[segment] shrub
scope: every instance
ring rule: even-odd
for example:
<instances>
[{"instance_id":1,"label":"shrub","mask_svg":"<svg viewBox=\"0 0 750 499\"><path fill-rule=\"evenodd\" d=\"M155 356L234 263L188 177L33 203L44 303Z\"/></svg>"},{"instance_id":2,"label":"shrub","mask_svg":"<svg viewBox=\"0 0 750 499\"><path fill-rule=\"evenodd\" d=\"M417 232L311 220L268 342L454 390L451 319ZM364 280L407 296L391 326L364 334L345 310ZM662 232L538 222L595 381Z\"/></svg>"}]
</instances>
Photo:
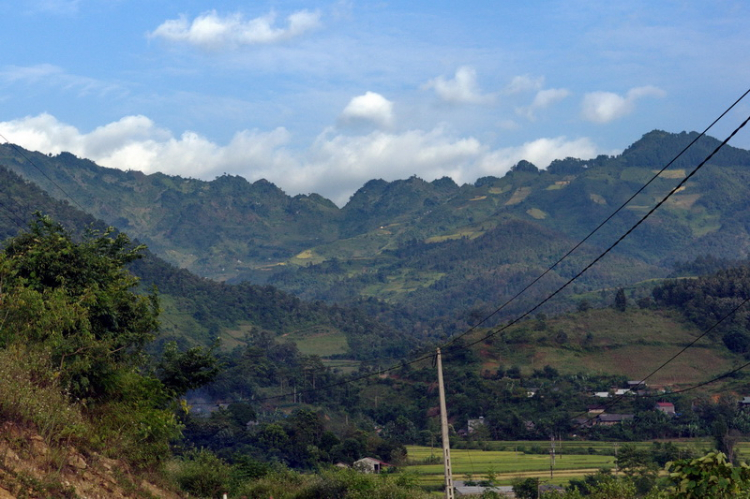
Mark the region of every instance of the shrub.
<instances>
[{"instance_id":1,"label":"shrub","mask_svg":"<svg viewBox=\"0 0 750 499\"><path fill-rule=\"evenodd\" d=\"M231 467L210 451L202 449L189 452L178 462L174 471L174 479L183 490L199 497L221 497L222 493L228 492L230 487Z\"/></svg>"}]
</instances>

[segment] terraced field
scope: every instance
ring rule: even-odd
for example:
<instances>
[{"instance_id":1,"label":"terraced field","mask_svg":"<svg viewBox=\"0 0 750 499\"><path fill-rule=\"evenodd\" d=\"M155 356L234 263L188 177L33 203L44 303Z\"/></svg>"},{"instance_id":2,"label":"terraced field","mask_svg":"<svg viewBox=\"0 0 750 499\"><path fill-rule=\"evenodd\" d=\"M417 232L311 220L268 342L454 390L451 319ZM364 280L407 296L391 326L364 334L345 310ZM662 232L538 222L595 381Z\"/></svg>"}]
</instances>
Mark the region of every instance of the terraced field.
<instances>
[{"instance_id":1,"label":"terraced field","mask_svg":"<svg viewBox=\"0 0 750 499\"><path fill-rule=\"evenodd\" d=\"M614 468L614 446L625 444L612 442L565 441L556 443L556 453L554 467L550 476L550 458L549 454L524 453L536 448L549 449L549 443L540 441L505 441L486 443L489 450L471 449L451 449L451 458L454 481L471 479L477 481L488 479L488 474L494 475L496 485L511 485L514 479L534 477L538 477L548 483L566 485L571 478L578 478L594 473L601 468ZM408 463L407 468L418 473L420 485L435 489L444 483L441 447L407 446ZM694 439L674 442L679 448L689 450L697 454L708 452L713 444L707 439ZM742 456L750 453L750 442L743 442L737 445ZM631 444L641 448L651 448L653 442L637 442Z\"/></svg>"}]
</instances>

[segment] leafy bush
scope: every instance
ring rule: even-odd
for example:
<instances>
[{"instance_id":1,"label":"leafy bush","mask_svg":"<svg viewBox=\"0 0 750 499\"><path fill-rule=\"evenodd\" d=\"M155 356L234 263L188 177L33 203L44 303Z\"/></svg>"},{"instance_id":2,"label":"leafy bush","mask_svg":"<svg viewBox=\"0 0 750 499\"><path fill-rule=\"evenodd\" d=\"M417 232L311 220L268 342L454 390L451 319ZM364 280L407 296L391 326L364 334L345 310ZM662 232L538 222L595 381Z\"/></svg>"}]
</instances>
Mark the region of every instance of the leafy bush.
<instances>
[{"instance_id":1,"label":"leafy bush","mask_svg":"<svg viewBox=\"0 0 750 499\"><path fill-rule=\"evenodd\" d=\"M204 450L196 450L188 453L177 463L173 478L183 490L199 497L221 497L222 493L229 492L232 468L210 451Z\"/></svg>"},{"instance_id":2,"label":"leafy bush","mask_svg":"<svg viewBox=\"0 0 750 499\"><path fill-rule=\"evenodd\" d=\"M216 373L211 356L194 349L182 355L172 348L162 365L166 373L175 366L185 368L187 375L169 378L169 386L150 374L144 349L158 328L158 301L155 293L145 296L134 292L139 281L123 267L139 257L142 246L133 246L124 234L90 232L81 242L75 242L67 231L47 217L38 215L28 232L11 239L0 255L0 412L7 418L35 425L44 437L59 440L73 437L141 467L158 465L171 455L169 442L180 436L180 425L169 407L171 400L183 390L194 387Z\"/></svg>"}]
</instances>

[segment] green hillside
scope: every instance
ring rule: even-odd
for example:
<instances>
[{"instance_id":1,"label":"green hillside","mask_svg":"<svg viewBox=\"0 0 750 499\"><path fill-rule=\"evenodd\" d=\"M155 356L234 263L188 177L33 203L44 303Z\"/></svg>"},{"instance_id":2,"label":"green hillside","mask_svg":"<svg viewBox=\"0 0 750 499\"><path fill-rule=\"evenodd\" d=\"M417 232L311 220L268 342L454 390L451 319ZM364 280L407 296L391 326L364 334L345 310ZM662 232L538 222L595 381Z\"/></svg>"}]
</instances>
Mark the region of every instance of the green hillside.
<instances>
[{"instance_id":1,"label":"green hillside","mask_svg":"<svg viewBox=\"0 0 750 499\"><path fill-rule=\"evenodd\" d=\"M82 206L93 216L134 236L165 260L202 276L229 282L268 283L308 300L362 305L395 328L439 337L456 331L511 296L595 228L697 135L652 131L617 156L556 160L544 171L523 160L502 178L486 177L460 187L448 178L427 182L416 177L396 181L372 180L359 189L342 209L316 194L291 197L264 180L253 183L226 174L211 181L109 169L66 153L52 157L30 152L25 153L46 175L36 169L11 146L0 146L0 162L57 198ZM611 254L576 283L573 295L667 276L675 263L707 255L733 260L745 258L750 250L750 152L726 146L709 164ZM502 321L580 270L585 262L609 245L670 190L719 143L708 137L703 138L573 255L549 274L548 281L496 319ZM571 308L575 300L563 297L544 311L551 314Z\"/></svg>"},{"instance_id":2,"label":"green hillside","mask_svg":"<svg viewBox=\"0 0 750 499\"><path fill-rule=\"evenodd\" d=\"M254 328L278 335L290 335L300 342L323 329L344 347L334 352L319 352L328 355L337 354L347 359L370 360L381 357L392 358L403 356L416 344L413 337L405 336L368 317L360 310L305 302L294 296L269 286L256 286L249 283L229 285L201 278L167 263L147 250L143 258L132 262L129 267L140 279L140 287L144 292L156 288L160 296L162 310L160 332L151 348L160 349L167 341L175 341L184 346L195 344L210 345L217 339L221 339L225 347L232 347L243 342L243 329ZM79 237L89 228L104 230L106 225L67 203L56 201L33 184L25 182L15 174L0 166L0 237L4 240L24 230L37 211L48 215Z\"/></svg>"},{"instance_id":3,"label":"green hillside","mask_svg":"<svg viewBox=\"0 0 750 499\"><path fill-rule=\"evenodd\" d=\"M163 189L158 199L171 198L185 212L176 219L166 203L142 220L159 216L167 230L153 236L154 244L183 244L214 249L221 255L228 244L242 253L266 240L261 252L233 272L265 282L261 286L237 277L234 284L199 277L148 253L128 266L140 279L140 295L126 295L134 303L143 303L156 285L163 314L156 341L147 346L158 312L152 301L143 338L133 334L134 345L106 342L131 338L124 319L99 312L111 305L100 291L98 267L78 266L68 254L119 255L82 236L87 227L103 229L105 224L48 194L8 169L0 168L0 235L15 237L38 210L60 221L84 245L55 246L63 229L54 229L42 239L26 234L7 247L3 269L12 294L0 304L13 313L0 361L24 376L7 377L4 401L16 400L23 391L42 401L55 394L76 420L74 438L90 452L126 452L130 463L150 459L170 473L202 475L219 469L238 491L284 483L284 466L307 470L368 455L403 463L405 444L432 445L438 431L435 371L428 354L418 363L403 363L376 376L361 376L419 353L430 354L435 340L464 331L532 280L575 244L585 229L654 170L644 158L642 167L626 166L630 155L639 158L647 144L636 144L621 157L555 162L546 173L523 161L503 179L483 178L470 187L444 180L370 181L342 210L314 196L299 199L321 208L303 231L283 222L290 200L267 182L252 184L225 176L211 183L154 175ZM735 152L732 166L714 166L702 184L691 185L638 235L525 321L503 329L503 322L558 287L596 256L608 237L632 222L658 195L656 190L684 175L681 168L665 176L601 235L585 245L495 318L443 348L449 418L462 446L483 446L487 440L548 439L551 434L596 440L633 440L696 437L721 439L750 428L736 398L748 394L748 375L740 368L750 353L749 314L741 310L648 380L650 394L602 401L593 392L612 391L647 375L750 296L750 268L737 261L745 257L743 209L745 151ZM217 378L180 404L173 398L196 384L182 374L193 365L189 345L211 345L219 337ZM70 164L53 172L64 182L78 183L93 204L107 205L91 194L105 186L87 183L104 169L61 155ZM633 415L618 425L582 426L577 420L591 405L606 403L608 412ZM54 420L56 411L37 412L27 399L9 415L32 427ZM40 339L44 376L18 360L30 358L26 338ZM150 446L143 446L129 430L132 418L143 418ZM120 196L119 178L147 178L131 172L111 172L109 197ZM655 409L655 400L672 402L680 417L669 418ZM486 419L478 435L459 434L478 415ZM91 282L78 294L64 297L81 273ZM225 211L248 217L231 223L222 214L219 192L225 197ZM322 241L314 240L313 227L333 227ZM81 343L99 335L105 342L94 350ZM253 195L268 202L254 205L255 219L246 209ZM119 258L116 275L129 287L137 281L119 270ZM86 395L86 404L67 399L67 393ZM174 246L163 254L186 254L186 246ZM108 423L95 431L87 428L102 418ZM166 418L168 425L150 425L153 417ZM126 356L148 346L151 355ZM338 476L322 474L320 480L334 484ZM44 438L61 443L55 428ZM216 410L201 416L196 408L202 405ZM96 357L114 359L113 369ZM40 157L52 169L56 158ZM28 390L15 385L28 377ZM686 135L661 137L669 143ZM689 278L664 280L670 274ZM699 386L720 376L720 382Z\"/></svg>"}]
</instances>

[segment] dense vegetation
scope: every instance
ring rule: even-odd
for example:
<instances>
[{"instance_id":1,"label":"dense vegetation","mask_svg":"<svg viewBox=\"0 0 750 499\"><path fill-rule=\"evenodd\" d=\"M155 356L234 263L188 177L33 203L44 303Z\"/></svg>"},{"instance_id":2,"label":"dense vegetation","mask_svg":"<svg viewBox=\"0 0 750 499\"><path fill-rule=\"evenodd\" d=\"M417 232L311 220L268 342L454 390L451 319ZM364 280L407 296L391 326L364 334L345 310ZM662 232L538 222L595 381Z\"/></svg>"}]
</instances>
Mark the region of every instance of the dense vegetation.
<instances>
[{"instance_id":1,"label":"dense vegetation","mask_svg":"<svg viewBox=\"0 0 750 499\"><path fill-rule=\"evenodd\" d=\"M27 231L10 240L0 255L0 399L0 418L37 429L44 439L57 446L74 446L86 453L98 452L123 460L126 466L165 472L164 464L173 460L174 444L182 455L167 471L184 491L211 497L228 488L247 491L265 486L247 480L268 475L266 487L275 488L280 475L298 481L298 492L313 497L329 489L339 497L360 497L364 489L370 497L413 497L421 495L401 479L379 480L344 472L311 480L270 464L269 457L284 456L284 464L301 468L321 465L324 455L354 461L366 450L385 457L403 456L403 450L367 432L354 430L343 442L330 431L323 432L323 422L315 412L299 410L282 424L264 426L255 439L243 439L239 431L234 446L224 445L219 448L236 462L230 466L200 447L212 447L231 437L229 421L241 422L238 428L246 432L245 423L256 416L249 404L235 404L207 420L193 419L176 400L187 392L212 381L220 370L211 352L197 346L182 352L172 343L158 360L145 355L145 349L158 329L158 295L135 293L138 281L124 266L139 257L143 247L133 245L124 234L90 232L78 243L58 224L40 214ZM284 350L264 335L236 356L245 359L244 369L256 370L258 383L266 385L273 381L260 373L269 365L262 357L281 362L294 370L295 351L290 357L257 350L264 345ZM70 489L53 480L35 490L69 496ZM216 424L223 425L223 436L204 443L199 440ZM265 444L261 454L247 452L248 443ZM322 370L320 382L329 381ZM224 377L233 378L231 367ZM310 367L321 369L319 362Z\"/></svg>"},{"instance_id":2,"label":"dense vegetation","mask_svg":"<svg viewBox=\"0 0 750 499\"><path fill-rule=\"evenodd\" d=\"M327 330L341 332L347 337L351 357L368 361L401 357L420 343L421 339L414 335L398 334L404 330L389 327L366 314L362 308L331 306L318 302L307 302L269 286L255 286L248 283L228 285L201 278L167 263L145 248L141 253L142 257L127 264L128 268L140 278L139 289L148 293L155 286L161 298L162 322L159 334L149 347L150 351L159 352L168 342L175 341L184 349L192 345L210 346L229 328L248 324L280 335L291 332L309 330ZM87 229L106 231L108 226L66 203L56 201L33 184L24 181L14 173L0 167L0 236L5 240L20 233L37 210L43 212L58 222L77 238L81 238Z\"/></svg>"},{"instance_id":3,"label":"dense vegetation","mask_svg":"<svg viewBox=\"0 0 750 499\"><path fill-rule=\"evenodd\" d=\"M652 131L617 156L558 160L543 170L523 160L502 178L486 177L460 187L447 177L429 183L415 177L391 182L372 180L359 189L342 209L317 195L290 197L265 180L251 184L241 178L225 175L209 182L157 174L149 175L108 169L66 153L51 157L26 151L22 156L13 146L0 147L0 161L19 175L40 185L55 197L79 204L91 214L145 242L157 254L197 274L231 282L270 283L307 300L365 307L368 313L396 330L412 332L418 337L441 338L460 330L523 287L601 222L697 135ZM653 216L621 244L613 254L586 273L573 290L542 311L549 314L574 308L577 294L603 288L626 286L643 279L668 276L673 264L708 254L727 260L745 259L750 248L748 170L750 153L726 146L710 163ZM625 231L719 143L705 136L569 259L555 269L532 292L494 317L503 321L582 268L582 264Z\"/></svg>"},{"instance_id":4,"label":"dense vegetation","mask_svg":"<svg viewBox=\"0 0 750 499\"><path fill-rule=\"evenodd\" d=\"M41 216L32 225L30 231L12 239L0 256L0 317L0 347L15 357L30 360L20 378L29 380L34 389L56 393L53 399L66 399L60 408L50 407L34 415L5 413L11 419L19 418L43 427L60 418L52 412L66 408L77 423L61 430L54 438L80 440L115 455L120 453L137 466L153 466L170 457L170 441L179 435L180 425L170 405L174 399L197 385L196 381L209 382L215 373L214 362L208 352L198 349L188 353L176 353L161 360L161 374L177 368L183 373L180 379L160 379L156 371L151 369L143 348L153 339L158 326L158 299L156 295L141 295L133 292L138 280L124 269L124 265L136 258L141 248L132 246L124 235L90 233L82 243L74 243L61 226ZM6 357L6 368L22 369ZM194 358L190 365L184 363L187 354ZM23 389L10 383L9 389Z\"/></svg>"},{"instance_id":5,"label":"dense vegetation","mask_svg":"<svg viewBox=\"0 0 750 499\"><path fill-rule=\"evenodd\" d=\"M211 182L103 169L71 155L31 155L68 192L83 193L75 202L137 234L175 262L220 277L248 278L265 284L214 282L173 267L102 223L52 198L0 167L0 236L10 237L0 258L0 369L5 373L0 408L5 417L44 429L50 438L125 457L134 466L157 468L177 457L171 468L178 484L198 495L215 495L223 487L248 496L309 497L419 497L409 476L397 474L378 481L349 472L328 471L326 466L370 455L399 465L406 444L434 445L438 432L434 371L427 360L356 381L376 364L384 365L477 323L549 266L659 166L663 157L693 137L652 132L619 157L556 161L545 172L523 161L502 179L487 177L465 187L448 180L369 181L342 210L316 195L290 198L270 184L225 176ZM737 437L750 431L750 420L732 395L718 399L670 392L620 399L606 409L633 416L612 427L575 420L601 401L591 393L624 386L637 359L591 374L584 365L621 349L630 355L679 347L750 298L750 267L741 265L750 245L745 223L748 152L730 149L619 249L535 317L506 330L479 329L443 350L454 445L481 446L489 439L546 439L553 435L632 441L646 438L711 437L731 462ZM537 288L482 326L495 327L575 274L615 234L627 226L683 172L662 177L602 233L553 270ZM750 316L741 309L708 335L701 347L697 371L686 385L736 366L750 353ZM634 472L630 483L597 476L568 494L592 495L619 487L623 498L648 491L664 461L631 454ZM345 337L346 349L338 356L361 361L349 373L328 367L334 359L304 353L288 338L332 333ZM2 147L5 161L16 170L43 183L9 147ZM690 276L725 269L708 276L630 286L649 277ZM748 383L739 370L723 385L742 395ZM687 167L714 143L708 139L676 168ZM38 215L27 233L18 229L40 208L63 223ZM672 402L678 411L673 418L655 409L655 401ZM189 405L203 397L214 410L202 415ZM688 476L701 466L686 462L673 469ZM486 423L469 432L467 421L481 415ZM140 205L156 202L156 208L136 217ZM314 478L288 470L318 471ZM718 457L710 465L727 471ZM190 402L178 400L190 390Z\"/></svg>"},{"instance_id":6,"label":"dense vegetation","mask_svg":"<svg viewBox=\"0 0 750 499\"><path fill-rule=\"evenodd\" d=\"M728 349L736 353L743 354L750 352L750 311L746 305L750 298L750 266L745 264L693 279L682 279L666 283L654 289L653 294L657 303L663 306L673 307L682 311L686 317L703 330L716 326L712 332L713 336L721 336Z\"/></svg>"}]
</instances>

